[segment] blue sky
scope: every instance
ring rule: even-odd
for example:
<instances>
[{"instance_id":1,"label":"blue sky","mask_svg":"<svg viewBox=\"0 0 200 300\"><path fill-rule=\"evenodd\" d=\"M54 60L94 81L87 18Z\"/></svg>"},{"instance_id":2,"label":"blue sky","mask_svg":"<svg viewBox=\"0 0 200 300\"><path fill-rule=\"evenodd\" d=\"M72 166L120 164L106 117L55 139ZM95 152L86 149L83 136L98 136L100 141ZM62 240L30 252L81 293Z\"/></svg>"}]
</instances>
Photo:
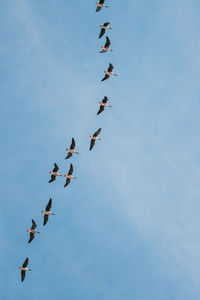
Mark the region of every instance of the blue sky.
<instances>
[{"instance_id":1,"label":"blue sky","mask_svg":"<svg viewBox=\"0 0 200 300\"><path fill-rule=\"evenodd\" d=\"M76 1L2 0L0 6L0 62L1 66L0 81L1 99L0 120L1 142L1 167L0 258L1 271L0 290L1 299L31 299L130 300L177 300L200 299L199 277L200 243L200 184L200 133L199 129L200 91L199 79L200 61L199 21L200 7L199 1L161 0L143 1L107 1L109 7L96 15L94 1L80 0ZM70 145L72 135L75 139L80 155L72 158L76 179L64 190L64 179L58 178L56 182L49 184L49 172L56 161L62 173L68 170L70 162L64 160L66 147ZM105 39L98 40L99 25L110 20L113 29L109 34L114 52L102 56L98 52ZM42 212L51 196L53 200L52 210L56 215L50 219L46 227L42 227ZM31 224L31 218L35 219L41 233L29 246L27 230ZM31 271L22 285L18 268L28 255ZM101 142L96 143L95 148L89 153L89 135L102 126ZM103 72L109 62L113 63L118 77L102 82ZM98 103L106 94L112 107L97 117Z\"/></svg>"}]
</instances>

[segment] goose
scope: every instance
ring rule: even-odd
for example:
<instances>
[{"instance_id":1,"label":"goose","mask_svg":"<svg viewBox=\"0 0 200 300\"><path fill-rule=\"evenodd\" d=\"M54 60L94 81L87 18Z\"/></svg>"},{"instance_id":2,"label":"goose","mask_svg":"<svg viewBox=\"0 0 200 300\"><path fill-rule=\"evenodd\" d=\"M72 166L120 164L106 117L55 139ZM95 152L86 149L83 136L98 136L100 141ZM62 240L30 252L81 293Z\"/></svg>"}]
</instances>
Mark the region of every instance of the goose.
<instances>
[{"instance_id":1,"label":"goose","mask_svg":"<svg viewBox=\"0 0 200 300\"><path fill-rule=\"evenodd\" d=\"M26 271L30 271L32 270L27 267L29 260L29 258L27 257L24 262L22 266L23 267L18 267L21 271L21 281L23 282L25 278L26 274Z\"/></svg>"},{"instance_id":2,"label":"goose","mask_svg":"<svg viewBox=\"0 0 200 300\"><path fill-rule=\"evenodd\" d=\"M50 212L50 211L52 204L52 200L51 197L46 207L45 211L41 211L44 215L44 219L43 226L45 226L48 220L49 215L56 215L54 213Z\"/></svg>"},{"instance_id":3,"label":"goose","mask_svg":"<svg viewBox=\"0 0 200 300\"><path fill-rule=\"evenodd\" d=\"M50 183L56 180L56 176L63 176L57 172L59 169L59 168L55 162L54 164L54 168L52 172L51 171L49 172L51 175L51 179L49 180L49 184Z\"/></svg>"},{"instance_id":4,"label":"goose","mask_svg":"<svg viewBox=\"0 0 200 300\"><path fill-rule=\"evenodd\" d=\"M108 99L109 98L105 96L103 100L100 102L99 101L100 107L97 113L97 115L98 115L103 112L105 107L111 107L109 108L113 107L107 104Z\"/></svg>"},{"instance_id":5,"label":"goose","mask_svg":"<svg viewBox=\"0 0 200 300\"><path fill-rule=\"evenodd\" d=\"M101 129L100 127L93 135L94 136L90 136L91 140L89 151L91 151L94 145L96 140L100 140L102 139L98 138L99 133L100 135Z\"/></svg>"},{"instance_id":6,"label":"goose","mask_svg":"<svg viewBox=\"0 0 200 300\"><path fill-rule=\"evenodd\" d=\"M111 43L109 38L106 36L106 42L104 46L101 46L102 50L102 51L98 53L103 53L111 51L114 51L109 48L109 47Z\"/></svg>"},{"instance_id":7,"label":"goose","mask_svg":"<svg viewBox=\"0 0 200 300\"><path fill-rule=\"evenodd\" d=\"M32 220L32 225L31 229L25 230L30 233L30 237L28 243L31 243L34 238L34 234L36 233L40 234L41 233L37 231L34 229L38 226L37 225L33 219Z\"/></svg>"},{"instance_id":8,"label":"goose","mask_svg":"<svg viewBox=\"0 0 200 300\"><path fill-rule=\"evenodd\" d=\"M70 164L70 168L68 172L68 174L62 175L67 178L66 181L65 185L63 186L65 187L69 184L72 178L76 179L76 177L74 176L72 176L73 170L73 166L74 165Z\"/></svg>"},{"instance_id":9,"label":"goose","mask_svg":"<svg viewBox=\"0 0 200 300\"><path fill-rule=\"evenodd\" d=\"M109 30L113 29L109 27L110 22L106 22L102 25L100 25L101 30L99 35L99 39L104 35L107 29L111 29Z\"/></svg>"},{"instance_id":10,"label":"goose","mask_svg":"<svg viewBox=\"0 0 200 300\"><path fill-rule=\"evenodd\" d=\"M112 71L114 67L111 63L109 63L109 67L108 67L107 71L104 71L105 75L103 79L101 81L107 80L111 75L115 76L119 76L118 75L112 72Z\"/></svg>"},{"instance_id":11,"label":"goose","mask_svg":"<svg viewBox=\"0 0 200 300\"><path fill-rule=\"evenodd\" d=\"M67 147L66 151L68 151L68 154L65 159L67 159L71 157L73 153L74 154L75 153L76 154L80 154L74 150L75 146L75 141L73 137L72 136L72 140L71 145L69 149Z\"/></svg>"},{"instance_id":12,"label":"goose","mask_svg":"<svg viewBox=\"0 0 200 300\"><path fill-rule=\"evenodd\" d=\"M99 3L96 3L97 9L96 7L96 12L98 12L102 9L101 8L105 7L108 8L108 6L105 6L104 3L105 0L99 0Z\"/></svg>"}]
</instances>

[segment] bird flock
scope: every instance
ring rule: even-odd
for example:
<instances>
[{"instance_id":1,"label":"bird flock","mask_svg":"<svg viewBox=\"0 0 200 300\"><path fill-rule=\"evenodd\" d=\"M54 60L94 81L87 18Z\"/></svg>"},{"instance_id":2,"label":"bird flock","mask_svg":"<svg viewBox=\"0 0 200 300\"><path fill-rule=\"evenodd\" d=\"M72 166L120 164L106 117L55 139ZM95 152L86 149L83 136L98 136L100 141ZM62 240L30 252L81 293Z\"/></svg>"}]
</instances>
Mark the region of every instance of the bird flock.
<instances>
[{"instance_id":1,"label":"bird flock","mask_svg":"<svg viewBox=\"0 0 200 300\"><path fill-rule=\"evenodd\" d=\"M55 162L53 170L49 172L51 175L49 182L50 184L56 180L56 177L63 177L66 179L65 182L64 187L66 187L70 184L71 180L77 178L73 174L74 169L73 168L73 164L71 163L67 174L60 174L58 165ZM43 227L47 224L49 216L55 215L51 210L52 203L52 199L50 198L45 209L40 212L44 215L43 223ZM36 222L32 218L32 224L31 229L25 230L30 234L28 244L32 242L35 237L35 234L40 234L40 232L36 230L37 226ZM97 129L90 137L90 142L89 151L92 150L97 140L101 140L99 136L101 132L101 128ZM65 159L69 159L75 154L79 154L75 149L76 145L75 140L72 136L72 139L70 147L65 149L68 153ZM32 271L28 268L29 258L27 257L20 268L21 272L21 281L24 281L26 275L26 271ZM117 74L113 73L114 66L110 62L108 68L104 73L104 77L101 80L102 82L110 78L110 76L117 76ZM97 115L101 114L104 111L105 107L113 107L110 105L108 105L108 97L104 96L103 100L99 102L100 107L97 113ZM109 38L107 35L105 45L100 47L102 50L98 53L105 53L114 51L110 47L111 43ZM107 30L111 30L110 22L106 22L102 25L100 25L101 30L99 36L99 40L103 37ZM104 4L105 0L100 0L96 5L96 12L100 12L104 8L108 8L108 6Z\"/></svg>"}]
</instances>

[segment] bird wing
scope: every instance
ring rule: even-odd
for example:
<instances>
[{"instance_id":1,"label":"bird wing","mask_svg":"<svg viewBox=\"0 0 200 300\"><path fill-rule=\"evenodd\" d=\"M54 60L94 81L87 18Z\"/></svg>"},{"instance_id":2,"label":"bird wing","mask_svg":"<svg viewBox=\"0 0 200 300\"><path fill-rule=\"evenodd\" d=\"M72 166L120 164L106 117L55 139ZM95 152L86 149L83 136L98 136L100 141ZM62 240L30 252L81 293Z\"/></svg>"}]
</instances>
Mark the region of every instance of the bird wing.
<instances>
[{"instance_id":1,"label":"bird wing","mask_svg":"<svg viewBox=\"0 0 200 300\"><path fill-rule=\"evenodd\" d=\"M97 6L96 11L97 12L99 12L101 9L101 7Z\"/></svg>"},{"instance_id":2,"label":"bird wing","mask_svg":"<svg viewBox=\"0 0 200 300\"><path fill-rule=\"evenodd\" d=\"M65 185L63 186L65 187L70 183L71 179L67 178L66 181Z\"/></svg>"},{"instance_id":3,"label":"bird wing","mask_svg":"<svg viewBox=\"0 0 200 300\"><path fill-rule=\"evenodd\" d=\"M99 39L105 34L105 30L106 29L102 28L99 35Z\"/></svg>"},{"instance_id":4,"label":"bird wing","mask_svg":"<svg viewBox=\"0 0 200 300\"><path fill-rule=\"evenodd\" d=\"M31 243L34 238L34 234L32 233L30 233L30 237L28 243Z\"/></svg>"},{"instance_id":5,"label":"bird wing","mask_svg":"<svg viewBox=\"0 0 200 300\"><path fill-rule=\"evenodd\" d=\"M101 128L99 128L94 134L93 136L96 137L100 134L101 130Z\"/></svg>"},{"instance_id":6,"label":"bird wing","mask_svg":"<svg viewBox=\"0 0 200 300\"><path fill-rule=\"evenodd\" d=\"M105 48L108 48L109 47L111 43L109 38L106 36L106 39Z\"/></svg>"},{"instance_id":7,"label":"bird wing","mask_svg":"<svg viewBox=\"0 0 200 300\"><path fill-rule=\"evenodd\" d=\"M48 220L48 215L45 214L44 217L43 226L45 226Z\"/></svg>"},{"instance_id":8,"label":"bird wing","mask_svg":"<svg viewBox=\"0 0 200 300\"><path fill-rule=\"evenodd\" d=\"M23 268L26 267L27 267L29 261L28 257L27 257L24 262L22 266Z\"/></svg>"},{"instance_id":9,"label":"bird wing","mask_svg":"<svg viewBox=\"0 0 200 300\"><path fill-rule=\"evenodd\" d=\"M56 176L52 174L51 176L51 180L50 178L49 182L50 183L56 180Z\"/></svg>"},{"instance_id":10,"label":"bird wing","mask_svg":"<svg viewBox=\"0 0 200 300\"><path fill-rule=\"evenodd\" d=\"M72 151L75 147L75 142L74 138L72 138L72 142L70 148Z\"/></svg>"},{"instance_id":11,"label":"bird wing","mask_svg":"<svg viewBox=\"0 0 200 300\"><path fill-rule=\"evenodd\" d=\"M68 175L72 175L73 171L73 166L74 165L70 164L70 168L68 174Z\"/></svg>"},{"instance_id":12,"label":"bird wing","mask_svg":"<svg viewBox=\"0 0 200 300\"><path fill-rule=\"evenodd\" d=\"M105 74L104 78L100 81L104 81L107 80L110 76L107 74Z\"/></svg>"},{"instance_id":13,"label":"bird wing","mask_svg":"<svg viewBox=\"0 0 200 300\"><path fill-rule=\"evenodd\" d=\"M32 220L32 225L31 230L34 230L37 226L37 225L33 219Z\"/></svg>"},{"instance_id":14,"label":"bird wing","mask_svg":"<svg viewBox=\"0 0 200 300\"><path fill-rule=\"evenodd\" d=\"M69 158L72 157L72 153L68 152L68 155L64 158L67 159Z\"/></svg>"},{"instance_id":15,"label":"bird wing","mask_svg":"<svg viewBox=\"0 0 200 300\"><path fill-rule=\"evenodd\" d=\"M91 141L89 151L91 151L95 144L95 140L93 139L91 139Z\"/></svg>"},{"instance_id":16,"label":"bird wing","mask_svg":"<svg viewBox=\"0 0 200 300\"><path fill-rule=\"evenodd\" d=\"M112 72L112 71L114 67L110 62L108 69L108 72Z\"/></svg>"},{"instance_id":17,"label":"bird wing","mask_svg":"<svg viewBox=\"0 0 200 300\"><path fill-rule=\"evenodd\" d=\"M110 23L111 22L106 22L102 25L104 26L108 26Z\"/></svg>"},{"instance_id":18,"label":"bird wing","mask_svg":"<svg viewBox=\"0 0 200 300\"><path fill-rule=\"evenodd\" d=\"M59 168L56 163L54 163L54 167L53 172L57 172L59 169Z\"/></svg>"},{"instance_id":19,"label":"bird wing","mask_svg":"<svg viewBox=\"0 0 200 300\"><path fill-rule=\"evenodd\" d=\"M46 211L50 211L52 203L52 200L51 197L46 207Z\"/></svg>"},{"instance_id":20,"label":"bird wing","mask_svg":"<svg viewBox=\"0 0 200 300\"><path fill-rule=\"evenodd\" d=\"M104 111L104 106L100 105L99 111L97 112L97 116L98 115Z\"/></svg>"},{"instance_id":21,"label":"bird wing","mask_svg":"<svg viewBox=\"0 0 200 300\"><path fill-rule=\"evenodd\" d=\"M23 282L25 278L26 274L26 272L22 270L21 271L21 281Z\"/></svg>"},{"instance_id":22,"label":"bird wing","mask_svg":"<svg viewBox=\"0 0 200 300\"><path fill-rule=\"evenodd\" d=\"M106 96L104 96L104 100L103 98L102 103L107 103L108 99L108 97Z\"/></svg>"},{"instance_id":23,"label":"bird wing","mask_svg":"<svg viewBox=\"0 0 200 300\"><path fill-rule=\"evenodd\" d=\"M99 3L100 4L104 4L104 1L106 0L100 0Z\"/></svg>"}]
</instances>

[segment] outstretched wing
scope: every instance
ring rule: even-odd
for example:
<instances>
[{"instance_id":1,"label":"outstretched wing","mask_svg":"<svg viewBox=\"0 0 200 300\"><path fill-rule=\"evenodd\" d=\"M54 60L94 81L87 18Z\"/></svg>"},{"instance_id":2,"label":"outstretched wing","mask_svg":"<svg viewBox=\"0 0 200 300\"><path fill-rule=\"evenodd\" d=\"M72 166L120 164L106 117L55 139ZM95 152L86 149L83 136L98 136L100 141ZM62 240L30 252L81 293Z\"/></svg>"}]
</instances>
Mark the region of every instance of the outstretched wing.
<instances>
[{"instance_id":1,"label":"outstretched wing","mask_svg":"<svg viewBox=\"0 0 200 300\"><path fill-rule=\"evenodd\" d=\"M102 25L106 27L110 24L110 22L106 22Z\"/></svg>"},{"instance_id":2,"label":"outstretched wing","mask_svg":"<svg viewBox=\"0 0 200 300\"><path fill-rule=\"evenodd\" d=\"M102 28L99 35L99 39L105 34L105 30L106 29Z\"/></svg>"},{"instance_id":3,"label":"outstretched wing","mask_svg":"<svg viewBox=\"0 0 200 300\"><path fill-rule=\"evenodd\" d=\"M107 74L105 74L104 78L100 81L104 81L107 80L110 76Z\"/></svg>"},{"instance_id":4,"label":"outstretched wing","mask_svg":"<svg viewBox=\"0 0 200 300\"><path fill-rule=\"evenodd\" d=\"M93 136L96 137L100 134L101 130L101 128L99 128L94 134Z\"/></svg>"},{"instance_id":5,"label":"outstretched wing","mask_svg":"<svg viewBox=\"0 0 200 300\"><path fill-rule=\"evenodd\" d=\"M34 230L37 226L37 225L33 219L32 220L32 225L31 230Z\"/></svg>"},{"instance_id":6,"label":"outstretched wing","mask_svg":"<svg viewBox=\"0 0 200 300\"><path fill-rule=\"evenodd\" d=\"M51 176L51 180L50 178L49 182L50 183L56 180L56 176L52 174Z\"/></svg>"},{"instance_id":7,"label":"outstretched wing","mask_svg":"<svg viewBox=\"0 0 200 300\"><path fill-rule=\"evenodd\" d=\"M30 233L30 237L28 243L31 243L34 238L34 234L32 233Z\"/></svg>"},{"instance_id":8,"label":"outstretched wing","mask_svg":"<svg viewBox=\"0 0 200 300\"><path fill-rule=\"evenodd\" d=\"M101 7L97 6L96 11L97 12L99 12L101 9Z\"/></svg>"},{"instance_id":9,"label":"outstretched wing","mask_svg":"<svg viewBox=\"0 0 200 300\"><path fill-rule=\"evenodd\" d=\"M74 138L72 138L72 142L70 148L72 151L75 147L75 142Z\"/></svg>"},{"instance_id":10,"label":"outstretched wing","mask_svg":"<svg viewBox=\"0 0 200 300\"><path fill-rule=\"evenodd\" d=\"M91 141L89 151L91 151L95 144L95 140L93 139L91 139Z\"/></svg>"},{"instance_id":11,"label":"outstretched wing","mask_svg":"<svg viewBox=\"0 0 200 300\"><path fill-rule=\"evenodd\" d=\"M103 98L102 103L107 103L108 99L108 97L106 96L104 96L104 100Z\"/></svg>"},{"instance_id":12,"label":"outstretched wing","mask_svg":"<svg viewBox=\"0 0 200 300\"><path fill-rule=\"evenodd\" d=\"M64 186L64 187L68 186L69 182L70 184L71 179L67 178L66 181L65 185Z\"/></svg>"},{"instance_id":13,"label":"outstretched wing","mask_svg":"<svg viewBox=\"0 0 200 300\"><path fill-rule=\"evenodd\" d=\"M26 274L26 272L22 270L21 273L21 281L23 282L25 278Z\"/></svg>"},{"instance_id":14,"label":"outstretched wing","mask_svg":"<svg viewBox=\"0 0 200 300\"><path fill-rule=\"evenodd\" d=\"M45 226L48 220L48 215L45 214L44 217L43 226Z\"/></svg>"},{"instance_id":15,"label":"outstretched wing","mask_svg":"<svg viewBox=\"0 0 200 300\"><path fill-rule=\"evenodd\" d=\"M22 266L23 268L27 267L29 261L28 257L27 257L24 262Z\"/></svg>"},{"instance_id":16,"label":"outstretched wing","mask_svg":"<svg viewBox=\"0 0 200 300\"><path fill-rule=\"evenodd\" d=\"M114 67L111 63L109 63L108 72L112 72L112 71Z\"/></svg>"},{"instance_id":17,"label":"outstretched wing","mask_svg":"<svg viewBox=\"0 0 200 300\"><path fill-rule=\"evenodd\" d=\"M46 211L49 211L51 209L52 201L52 200L51 197L46 207Z\"/></svg>"},{"instance_id":18,"label":"outstretched wing","mask_svg":"<svg viewBox=\"0 0 200 300\"><path fill-rule=\"evenodd\" d=\"M104 1L106 0L100 0L99 3L100 4L104 4Z\"/></svg>"},{"instance_id":19,"label":"outstretched wing","mask_svg":"<svg viewBox=\"0 0 200 300\"><path fill-rule=\"evenodd\" d=\"M72 157L72 153L68 152L68 155L64 158L67 159L69 158Z\"/></svg>"},{"instance_id":20,"label":"outstretched wing","mask_svg":"<svg viewBox=\"0 0 200 300\"><path fill-rule=\"evenodd\" d=\"M108 48L109 47L111 43L109 38L106 36L106 39L105 48Z\"/></svg>"},{"instance_id":21,"label":"outstretched wing","mask_svg":"<svg viewBox=\"0 0 200 300\"><path fill-rule=\"evenodd\" d=\"M97 112L97 116L98 115L104 111L104 106L102 105L100 105L99 111Z\"/></svg>"},{"instance_id":22,"label":"outstretched wing","mask_svg":"<svg viewBox=\"0 0 200 300\"><path fill-rule=\"evenodd\" d=\"M57 172L59 169L59 168L56 163L54 163L54 167L53 172Z\"/></svg>"},{"instance_id":23,"label":"outstretched wing","mask_svg":"<svg viewBox=\"0 0 200 300\"><path fill-rule=\"evenodd\" d=\"M73 166L74 165L70 164L70 168L68 174L68 175L72 175L73 171Z\"/></svg>"}]
</instances>

